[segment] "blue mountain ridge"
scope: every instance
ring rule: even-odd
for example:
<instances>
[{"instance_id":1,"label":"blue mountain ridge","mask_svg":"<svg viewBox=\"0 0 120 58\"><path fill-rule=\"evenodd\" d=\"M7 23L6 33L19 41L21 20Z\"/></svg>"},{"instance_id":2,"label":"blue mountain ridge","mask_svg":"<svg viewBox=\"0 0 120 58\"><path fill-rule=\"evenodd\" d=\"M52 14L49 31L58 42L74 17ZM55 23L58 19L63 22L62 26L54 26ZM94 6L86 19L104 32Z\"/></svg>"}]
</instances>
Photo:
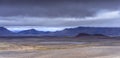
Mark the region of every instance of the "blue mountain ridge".
<instances>
[{"instance_id":1,"label":"blue mountain ridge","mask_svg":"<svg viewBox=\"0 0 120 58\"><path fill-rule=\"evenodd\" d=\"M79 34L80 33L94 34L101 34L111 36L120 36L120 28L115 27L117 28L107 27L83 27L69 28L62 30L63 31L49 32L39 31L34 29L24 30L16 33L9 30L3 27L0 27L0 36L5 35L5 36L10 35L14 36L15 35L19 35L17 36L21 35L25 35L32 36L30 35L44 36L75 36Z\"/></svg>"}]
</instances>

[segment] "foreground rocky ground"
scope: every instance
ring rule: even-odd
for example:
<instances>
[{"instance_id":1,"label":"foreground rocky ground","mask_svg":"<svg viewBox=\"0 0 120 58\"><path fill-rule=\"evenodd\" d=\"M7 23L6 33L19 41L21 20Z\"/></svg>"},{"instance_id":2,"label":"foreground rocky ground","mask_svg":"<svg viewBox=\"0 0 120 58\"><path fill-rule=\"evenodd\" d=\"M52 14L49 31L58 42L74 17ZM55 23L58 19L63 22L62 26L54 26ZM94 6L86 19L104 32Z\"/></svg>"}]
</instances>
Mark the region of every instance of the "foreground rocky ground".
<instances>
[{"instance_id":1,"label":"foreground rocky ground","mask_svg":"<svg viewBox=\"0 0 120 58\"><path fill-rule=\"evenodd\" d=\"M77 48L67 49L57 50L53 50L39 51L1 51L0 54L0 58L120 58L119 54L120 56L120 46L102 46L100 47L91 47Z\"/></svg>"},{"instance_id":2,"label":"foreground rocky ground","mask_svg":"<svg viewBox=\"0 0 120 58\"><path fill-rule=\"evenodd\" d=\"M30 38L24 39L26 38L16 39L10 38L10 40L5 38L1 38L0 43L0 58L120 58L120 41L119 39L115 39L111 38L111 39L103 37L82 37L80 38L60 38L62 39L55 38L49 39L51 38ZM98 38L100 39L97 39Z\"/></svg>"}]
</instances>

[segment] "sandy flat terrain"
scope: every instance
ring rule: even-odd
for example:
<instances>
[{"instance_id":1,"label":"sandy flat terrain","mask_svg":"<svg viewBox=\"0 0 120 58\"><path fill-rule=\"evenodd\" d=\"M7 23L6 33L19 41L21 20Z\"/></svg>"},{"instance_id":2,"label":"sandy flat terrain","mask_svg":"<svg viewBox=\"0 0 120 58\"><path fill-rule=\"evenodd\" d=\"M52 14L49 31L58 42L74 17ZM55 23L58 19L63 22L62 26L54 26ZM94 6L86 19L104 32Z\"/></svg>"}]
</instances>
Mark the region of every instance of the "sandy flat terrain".
<instances>
[{"instance_id":1,"label":"sandy flat terrain","mask_svg":"<svg viewBox=\"0 0 120 58\"><path fill-rule=\"evenodd\" d=\"M85 38L81 39L82 38L78 39L64 39L66 38L58 39L49 39L51 38L46 39L42 38L43 39L38 38L38 39L11 39L12 40L6 39L8 40L4 39L1 39L0 42L0 58L120 58L120 40L116 39L118 40L108 39L92 39L87 37L89 39L86 39L86 36Z\"/></svg>"},{"instance_id":2,"label":"sandy flat terrain","mask_svg":"<svg viewBox=\"0 0 120 58\"><path fill-rule=\"evenodd\" d=\"M47 50L41 51L43 50L39 51L41 50L37 51L1 51L0 54L0 58L120 58L119 54L120 56L120 46L91 46L93 47L89 47L75 48L66 49L54 50Z\"/></svg>"}]
</instances>

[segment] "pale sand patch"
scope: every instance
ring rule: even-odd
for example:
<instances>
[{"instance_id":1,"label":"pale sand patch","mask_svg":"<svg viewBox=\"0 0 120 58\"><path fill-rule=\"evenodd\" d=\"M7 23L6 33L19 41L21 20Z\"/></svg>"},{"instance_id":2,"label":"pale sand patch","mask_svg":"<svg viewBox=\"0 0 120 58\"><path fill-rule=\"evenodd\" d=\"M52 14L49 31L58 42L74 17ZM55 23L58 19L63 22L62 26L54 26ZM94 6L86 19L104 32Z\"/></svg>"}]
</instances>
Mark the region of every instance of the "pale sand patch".
<instances>
[{"instance_id":1,"label":"pale sand patch","mask_svg":"<svg viewBox=\"0 0 120 58\"><path fill-rule=\"evenodd\" d=\"M80 47L69 49L55 50L40 51L35 51L27 53L29 52L8 52L11 54L8 54L7 52L3 53L5 52L0 52L0 57L3 58L1 57L8 58L120 58L119 54L120 56L120 46L93 46L95 47L91 46L93 47L88 47L80 48Z\"/></svg>"}]
</instances>

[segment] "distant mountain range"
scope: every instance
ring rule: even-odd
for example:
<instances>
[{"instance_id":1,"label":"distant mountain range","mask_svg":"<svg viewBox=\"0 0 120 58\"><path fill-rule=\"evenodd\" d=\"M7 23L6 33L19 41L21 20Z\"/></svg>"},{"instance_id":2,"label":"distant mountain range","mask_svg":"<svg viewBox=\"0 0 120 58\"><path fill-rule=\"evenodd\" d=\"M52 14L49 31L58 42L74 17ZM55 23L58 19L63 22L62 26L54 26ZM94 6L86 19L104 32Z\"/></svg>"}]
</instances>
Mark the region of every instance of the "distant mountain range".
<instances>
[{"instance_id":1,"label":"distant mountain range","mask_svg":"<svg viewBox=\"0 0 120 58\"><path fill-rule=\"evenodd\" d=\"M0 36L5 35L13 35L14 33L3 27L0 27Z\"/></svg>"},{"instance_id":2,"label":"distant mountain range","mask_svg":"<svg viewBox=\"0 0 120 58\"><path fill-rule=\"evenodd\" d=\"M80 33L94 34L101 34L109 36L120 36L120 28L115 27L117 28L114 28L110 27L112 28L108 27L78 27L76 28L69 28L62 31L59 31L55 33L61 35L65 36L63 35L68 36L74 36L79 34Z\"/></svg>"},{"instance_id":3,"label":"distant mountain range","mask_svg":"<svg viewBox=\"0 0 120 58\"><path fill-rule=\"evenodd\" d=\"M53 32L49 32L39 31L34 29L24 30L16 33L9 30L3 27L0 27L0 36L75 36L81 33L92 34L99 34L113 36L120 36L120 28L115 28L101 27L84 27L70 28L65 29L65 30Z\"/></svg>"}]
</instances>

